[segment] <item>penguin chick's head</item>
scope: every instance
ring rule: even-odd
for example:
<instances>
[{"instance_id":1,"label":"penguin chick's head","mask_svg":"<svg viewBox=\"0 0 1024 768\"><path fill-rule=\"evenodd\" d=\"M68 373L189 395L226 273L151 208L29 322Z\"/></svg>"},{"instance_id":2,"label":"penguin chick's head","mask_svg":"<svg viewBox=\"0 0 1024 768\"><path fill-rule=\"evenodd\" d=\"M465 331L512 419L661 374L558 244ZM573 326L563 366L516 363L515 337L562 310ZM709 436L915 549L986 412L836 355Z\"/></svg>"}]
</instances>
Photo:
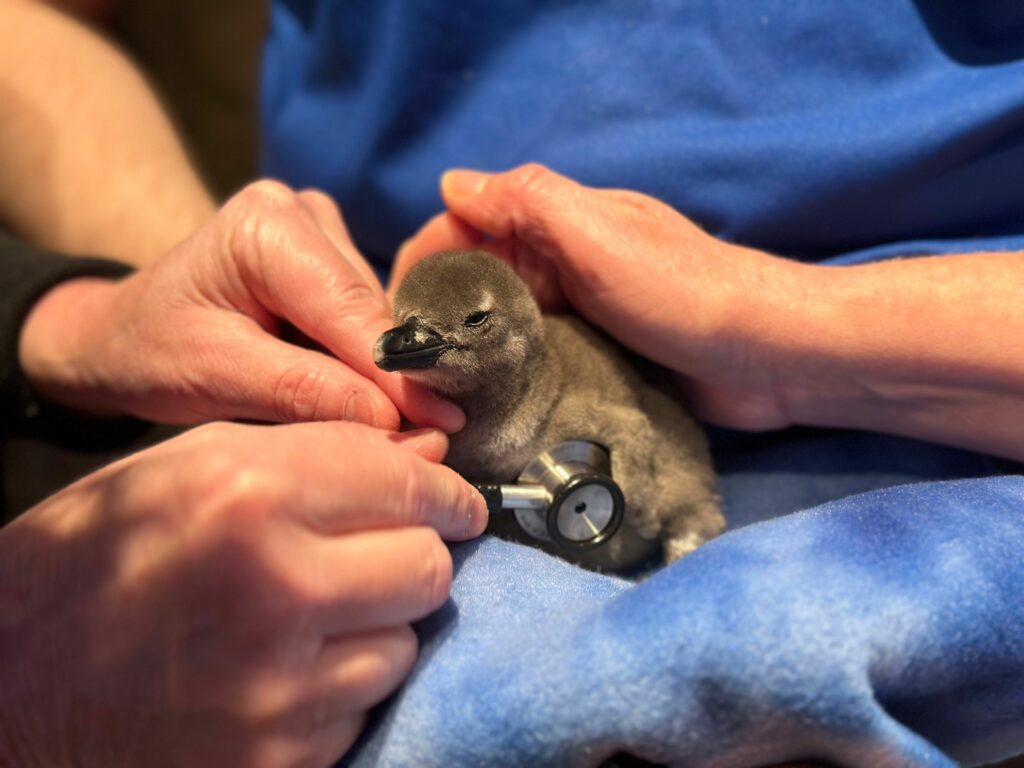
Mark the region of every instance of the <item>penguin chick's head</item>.
<instances>
[{"instance_id":1,"label":"penguin chick's head","mask_svg":"<svg viewBox=\"0 0 1024 768\"><path fill-rule=\"evenodd\" d=\"M376 343L374 357L377 366L386 371L402 370L406 374L449 396L456 396L474 391L489 381L516 374L540 352L544 342L540 311L527 286L507 265L489 254L477 251L454 251L435 254L416 264L401 283L394 300L394 317L398 327L385 332Z\"/></svg>"}]
</instances>

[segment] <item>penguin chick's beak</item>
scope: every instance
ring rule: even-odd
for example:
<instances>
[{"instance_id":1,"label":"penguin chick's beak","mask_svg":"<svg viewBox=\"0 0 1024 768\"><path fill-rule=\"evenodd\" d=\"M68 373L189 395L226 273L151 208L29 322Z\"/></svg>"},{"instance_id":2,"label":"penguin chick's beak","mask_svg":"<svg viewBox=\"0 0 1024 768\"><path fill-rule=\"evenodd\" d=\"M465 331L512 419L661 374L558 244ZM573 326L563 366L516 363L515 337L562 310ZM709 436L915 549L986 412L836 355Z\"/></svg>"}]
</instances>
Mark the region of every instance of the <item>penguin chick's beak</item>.
<instances>
[{"instance_id":1,"label":"penguin chick's beak","mask_svg":"<svg viewBox=\"0 0 1024 768\"><path fill-rule=\"evenodd\" d=\"M402 325L387 331L380 336L374 348L374 360L379 369L389 372L400 370L429 368L435 364L442 353L454 346L445 342L439 333L416 317L412 317Z\"/></svg>"}]
</instances>

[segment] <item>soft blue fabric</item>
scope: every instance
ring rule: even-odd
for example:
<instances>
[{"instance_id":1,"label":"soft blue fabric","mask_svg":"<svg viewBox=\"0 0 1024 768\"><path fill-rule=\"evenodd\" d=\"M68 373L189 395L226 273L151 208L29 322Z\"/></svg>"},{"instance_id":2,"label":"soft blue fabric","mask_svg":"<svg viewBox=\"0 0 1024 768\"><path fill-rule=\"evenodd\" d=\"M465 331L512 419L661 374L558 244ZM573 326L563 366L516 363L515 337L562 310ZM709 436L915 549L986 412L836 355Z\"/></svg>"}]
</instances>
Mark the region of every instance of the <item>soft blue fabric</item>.
<instances>
[{"instance_id":1,"label":"soft blue fabric","mask_svg":"<svg viewBox=\"0 0 1024 768\"><path fill-rule=\"evenodd\" d=\"M454 548L458 569L449 605L422 625L423 657L405 690L387 708L346 762L347 766L592 765L616 750L682 766L756 766L787 759L815 758L849 766L953 766L952 759L976 764L1024 751L1024 617L1019 606L1024 581L1024 477L1005 477L953 482L921 482L953 474L987 474L998 469L984 457L884 436L795 429L782 437L713 433L731 532L638 586L575 568L526 547L491 539ZM840 497L808 512L786 514ZM888 491L849 495L901 483Z\"/></svg>"},{"instance_id":2,"label":"soft blue fabric","mask_svg":"<svg viewBox=\"0 0 1024 768\"><path fill-rule=\"evenodd\" d=\"M638 586L587 573L526 548L491 539L455 548L458 571L450 604L423 626L424 660L350 764L384 766L588 766L620 750L673 765L747 768L801 758L876 768L956 765L993 759L1024 747L1024 557L1024 477L901 486L847 499L724 535Z\"/></svg>"},{"instance_id":3,"label":"soft blue fabric","mask_svg":"<svg viewBox=\"0 0 1024 768\"><path fill-rule=\"evenodd\" d=\"M357 244L384 270L398 244L441 208L436 186L441 171L458 166L498 170L537 160L589 184L637 189L663 199L720 237L797 258L842 265L898 256L1024 249L1024 3L1008 0L584 0L559 2L535 0L275 0L264 68L263 170L294 185L323 187L338 199ZM638 587L575 570L533 551L493 540L459 549L453 602L424 627L423 658L412 681L349 760L355 765L583 765L617 747L687 766L741 766L801 755L866 766L952 764L936 748L968 763L1024 750L1020 693L1024 666L1020 619L1022 480L997 477L1018 470L991 458L901 439L839 431L791 430L762 436L714 431L713 444L732 532ZM877 496L853 494L918 482ZM934 482L954 478L991 478L951 485Z\"/></svg>"},{"instance_id":4,"label":"soft blue fabric","mask_svg":"<svg viewBox=\"0 0 1024 768\"><path fill-rule=\"evenodd\" d=\"M716 235L802 259L820 259L852 252L909 241L1003 237L1024 248L1024 4L1014 0L584 0L556 2L548 0L276 0L265 61L263 104L263 170L299 186L321 186L339 199L356 241L383 267L401 241L441 208L436 183L441 172L456 165L501 171L527 161L541 162L589 184L640 189L672 204Z\"/></svg>"}]
</instances>

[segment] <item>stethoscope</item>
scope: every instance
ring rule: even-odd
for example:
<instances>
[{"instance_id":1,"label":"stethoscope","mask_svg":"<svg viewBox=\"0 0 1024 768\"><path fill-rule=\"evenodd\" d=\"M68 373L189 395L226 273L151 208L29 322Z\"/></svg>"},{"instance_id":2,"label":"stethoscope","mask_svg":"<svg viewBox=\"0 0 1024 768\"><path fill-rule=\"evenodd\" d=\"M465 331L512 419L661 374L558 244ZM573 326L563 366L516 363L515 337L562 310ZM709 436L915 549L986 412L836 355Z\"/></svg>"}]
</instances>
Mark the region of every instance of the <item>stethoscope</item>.
<instances>
[{"instance_id":1,"label":"stethoscope","mask_svg":"<svg viewBox=\"0 0 1024 768\"><path fill-rule=\"evenodd\" d=\"M598 547L616 534L622 522L625 509L624 494L611 476L611 463L608 451L601 446L587 441L574 440L561 443L542 453L526 466L515 483L505 484L474 482L486 500L491 516L510 510L520 528L529 536L552 545L569 554Z\"/></svg>"}]
</instances>

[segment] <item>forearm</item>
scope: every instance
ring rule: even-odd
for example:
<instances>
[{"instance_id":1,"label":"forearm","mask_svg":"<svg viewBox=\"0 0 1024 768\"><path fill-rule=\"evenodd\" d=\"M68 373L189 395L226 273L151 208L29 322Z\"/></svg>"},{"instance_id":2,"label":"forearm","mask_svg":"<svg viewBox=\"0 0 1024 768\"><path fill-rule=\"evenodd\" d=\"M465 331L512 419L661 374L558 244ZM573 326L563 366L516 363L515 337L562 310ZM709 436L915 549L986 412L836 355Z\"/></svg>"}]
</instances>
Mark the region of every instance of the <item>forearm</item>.
<instances>
[{"instance_id":1,"label":"forearm","mask_svg":"<svg viewBox=\"0 0 1024 768\"><path fill-rule=\"evenodd\" d=\"M129 271L125 266L112 261L67 257L40 249L0 233L0 374L0 432L27 427L27 421L38 409L37 394L46 395L47 375L40 378L38 360L52 360L54 348L73 349L73 341L84 334L89 326L99 322L109 311L90 314L84 311L74 314L76 307L65 301L61 302L69 310L54 319L54 312L40 313L37 309L56 304L52 297L63 295L77 284L103 281L76 278L120 277ZM34 339L42 339L45 343L31 342L28 346L21 340L28 330L39 325L32 317L50 317L48 333L34 333Z\"/></svg>"},{"instance_id":2,"label":"forearm","mask_svg":"<svg viewBox=\"0 0 1024 768\"><path fill-rule=\"evenodd\" d=\"M798 424L865 429L903 435L1024 460L1024 444L1019 431L1024 409L1024 254L999 253L908 259L848 267L795 266L792 274L798 299L767 323L761 323L773 352L777 394L791 422Z\"/></svg>"},{"instance_id":3,"label":"forearm","mask_svg":"<svg viewBox=\"0 0 1024 768\"><path fill-rule=\"evenodd\" d=\"M111 313L111 302L116 301L117 283L109 279L85 277L64 282L51 289L35 304L22 327L19 343L19 355L21 367L36 393L47 401L98 416L116 415L119 411L95 392L96 385L88 374L90 360L104 336L100 329ZM131 371L124 371L126 378Z\"/></svg>"},{"instance_id":4,"label":"forearm","mask_svg":"<svg viewBox=\"0 0 1024 768\"><path fill-rule=\"evenodd\" d=\"M143 266L191 233L215 212L213 201L194 171L164 111L135 67L101 38L49 8L29 2L10 0L0 3L0 29L7 31L0 52L0 183L0 220L30 242L67 253L99 254Z\"/></svg>"}]
</instances>

